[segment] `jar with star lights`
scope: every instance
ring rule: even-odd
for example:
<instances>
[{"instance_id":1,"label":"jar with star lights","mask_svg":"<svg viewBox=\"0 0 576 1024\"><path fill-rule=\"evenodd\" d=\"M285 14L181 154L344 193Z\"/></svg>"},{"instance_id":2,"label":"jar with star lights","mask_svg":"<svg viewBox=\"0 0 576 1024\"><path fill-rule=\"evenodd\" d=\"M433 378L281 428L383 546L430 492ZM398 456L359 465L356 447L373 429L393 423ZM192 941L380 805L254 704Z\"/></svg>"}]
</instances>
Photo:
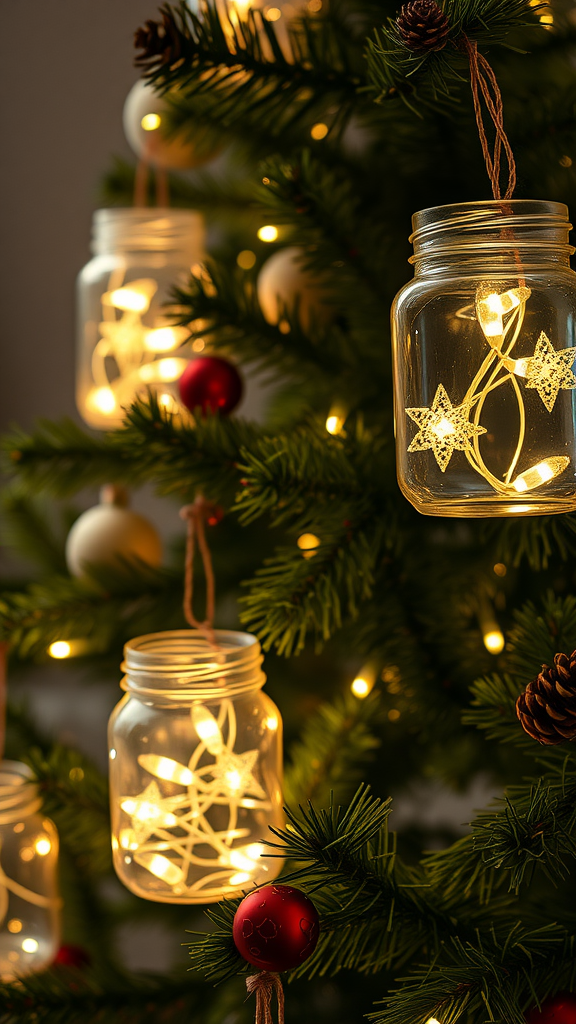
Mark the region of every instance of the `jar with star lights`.
<instances>
[{"instance_id":1,"label":"jar with star lights","mask_svg":"<svg viewBox=\"0 0 576 1024\"><path fill-rule=\"evenodd\" d=\"M123 697L112 713L109 726L109 753L113 859L117 876L132 893L149 900L177 904L206 904L233 897L276 878L283 860L266 857L265 839L273 839L268 828L282 826L282 723L278 708L262 690L265 680L260 644L254 636L240 632L215 630L215 647L197 630L190 629L145 635L125 645Z\"/></svg>"},{"instance_id":2,"label":"jar with star lights","mask_svg":"<svg viewBox=\"0 0 576 1024\"><path fill-rule=\"evenodd\" d=\"M566 512L576 509L576 276L570 267L568 207L555 201L505 200L449 205L420 211L413 217L414 277L397 295L392 312L397 470L400 489L420 513L437 516L481 517L529 515Z\"/></svg>"},{"instance_id":3,"label":"jar with star lights","mask_svg":"<svg viewBox=\"0 0 576 1024\"><path fill-rule=\"evenodd\" d=\"M53 822L42 813L42 800L31 769L23 763L5 760L0 763L0 981L9 982L46 969L54 959L59 948L60 930L60 902L57 879L58 863L58 834Z\"/></svg>"},{"instance_id":4,"label":"jar with star lights","mask_svg":"<svg viewBox=\"0 0 576 1024\"><path fill-rule=\"evenodd\" d=\"M194 352L188 342L189 330L175 324L167 309L174 285L185 284L191 273L201 274L204 249L204 221L199 211L135 207L97 210L94 216L92 249L93 257L80 273L77 288L78 337L77 344L76 401L81 416L90 427L104 430L117 428L124 422L126 410L139 395L146 395L149 390L156 394L160 405L169 413L187 415L179 400L178 381Z\"/></svg>"}]
</instances>

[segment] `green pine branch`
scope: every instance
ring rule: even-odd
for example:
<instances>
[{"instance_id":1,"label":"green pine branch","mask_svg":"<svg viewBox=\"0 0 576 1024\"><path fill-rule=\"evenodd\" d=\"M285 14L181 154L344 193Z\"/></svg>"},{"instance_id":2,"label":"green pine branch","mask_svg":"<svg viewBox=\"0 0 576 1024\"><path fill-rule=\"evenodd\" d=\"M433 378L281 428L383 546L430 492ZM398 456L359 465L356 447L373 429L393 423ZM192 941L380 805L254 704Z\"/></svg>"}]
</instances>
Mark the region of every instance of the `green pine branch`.
<instances>
[{"instance_id":1,"label":"green pine branch","mask_svg":"<svg viewBox=\"0 0 576 1024\"><path fill-rule=\"evenodd\" d=\"M148 79L165 91L176 85L184 101L199 97L202 103L201 112L225 129L241 121L244 127L253 125L258 132L268 131L270 138L280 137L297 125L314 123L326 107L332 104L340 108L340 117L365 101L362 97L362 65L357 50L349 45L350 40L329 21L302 16L288 30L297 61L293 62L283 53L273 24L261 16L261 12L249 9L246 20L224 26L214 4L207 3L200 19L184 4L177 8L165 3L160 11L169 22L173 43L172 53L178 52L178 60L170 64L170 56L143 54L137 61Z\"/></svg>"},{"instance_id":2,"label":"green pine branch","mask_svg":"<svg viewBox=\"0 0 576 1024\"><path fill-rule=\"evenodd\" d=\"M366 699L360 700L349 693L321 706L312 718L307 719L301 735L290 751L284 779L284 798L289 807L312 802L323 805L329 801L331 792L336 803L350 799L359 782L362 769L373 756L381 741L375 734L382 717L381 694L374 690Z\"/></svg>"},{"instance_id":3,"label":"green pine branch","mask_svg":"<svg viewBox=\"0 0 576 1024\"><path fill-rule=\"evenodd\" d=\"M367 50L368 72L373 95L378 102L397 94L414 109L431 104L440 105L453 95L456 86L468 77L468 59L462 48L463 36L475 41L482 47L497 44L509 45L507 36L525 27L541 28L537 20L538 8L531 5L530 0L445 0L442 6L450 27L447 44L439 51L418 52L410 49L401 38L395 20L391 19L368 41Z\"/></svg>"}]
</instances>

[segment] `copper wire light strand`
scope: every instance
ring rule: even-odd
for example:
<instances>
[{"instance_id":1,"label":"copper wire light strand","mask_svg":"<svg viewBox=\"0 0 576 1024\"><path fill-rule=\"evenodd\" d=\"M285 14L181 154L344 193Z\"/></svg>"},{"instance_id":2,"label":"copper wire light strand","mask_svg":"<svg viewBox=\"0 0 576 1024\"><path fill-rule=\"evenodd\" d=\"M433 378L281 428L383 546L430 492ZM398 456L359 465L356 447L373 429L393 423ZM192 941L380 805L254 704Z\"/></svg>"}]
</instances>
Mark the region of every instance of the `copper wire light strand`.
<instances>
[{"instance_id":1,"label":"copper wire light strand","mask_svg":"<svg viewBox=\"0 0 576 1024\"><path fill-rule=\"evenodd\" d=\"M463 35L463 47L469 59L473 100L477 127L488 174L491 182L494 199L511 199L516 186L516 167L513 152L504 128L502 95L494 71L484 56L478 52L477 43ZM491 154L483 118L480 92L495 128L496 134L493 157ZM502 148L505 154L508 166L508 181L506 190L503 197L500 186L501 160Z\"/></svg>"},{"instance_id":2,"label":"copper wire light strand","mask_svg":"<svg viewBox=\"0 0 576 1024\"><path fill-rule=\"evenodd\" d=\"M256 993L256 1005L255 1024L273 1024L273 1019L271 1009L272 994L275 992L278 1004L278 1024L284 1024L284 996L282 984L279 975L275 973L263 971L257 974L248 976L246 980L246 986L249 994Z\"/></svg>"},{"instance_id":3,"label":"copper wire light strand","mask_svg":"<svg viewBox=\"0 0 576 1024\"><path fill-rule=\"evenodd\" d=\"M211 556L205 533L205 525L208 514L213 507L203 496L199 495L192 504L183 507L180 511L180 517L187 522L187 535L185 569L185 583L183 609L186 620L191 627L200 630L212 646L217 647L213 625L215 605L215 580ZM193 611L194 556L196 540L201 554L206 582L206 617L202 622L196 618Z\"/></svg>"}]
</instances>

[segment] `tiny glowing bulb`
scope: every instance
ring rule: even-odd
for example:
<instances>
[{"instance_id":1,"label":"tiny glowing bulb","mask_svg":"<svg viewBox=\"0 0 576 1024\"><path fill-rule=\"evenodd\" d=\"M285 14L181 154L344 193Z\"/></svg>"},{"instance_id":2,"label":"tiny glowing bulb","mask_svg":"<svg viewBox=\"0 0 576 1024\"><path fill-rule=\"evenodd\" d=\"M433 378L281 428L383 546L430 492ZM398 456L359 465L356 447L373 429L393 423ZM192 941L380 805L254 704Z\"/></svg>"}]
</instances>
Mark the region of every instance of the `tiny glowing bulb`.
<instances>
[{"instance_id":1,"label":"tiny glowing bulb","mask_svg":"<svg viewBox=\"0 0 576 1024\"><path fill-rule=\"evenodd\" d=\"M158 368L160 379L164 381L173 381L179 378L182 372L180 364L183 361L174 359L161 359L158 364Z\"/></svg>"},{"instance_id":2,"label":"tiny glowing bulb","mask_svg":"<svg viewBox=\"0 0 576 1024\"><path fill-rule=\"evenodd\" d=\"M328 135L329 129L327 125L323 123L317 123L311 128L310 134L313 139L318 141L323 139Z\"/></svg>"},{"instance_id":3,"label":"tiny glowing bulb","mask_svg":"<svg viewBox=\"0 0 576 1024\"><path fill-rule=\"evenodd\" d=\"M440 1023L437 1019L433 1018L429 1018L426 1024L440 1024Z\"/></svg>"},{"instance_id":4,"label":"tiny glowing bulb","mask_svg":"<svg viewBox=\"0 0 576 1024\"><path fill-rule=\"evenodd\" d=\"M230 877L230 884L234 886L241 885L250 880L250 875L244 872L240 872L235 874Z\"/></svg>"},{"instance_id":5,"label":"tiny glowing bulb","mask_svg":"<svg viewBox=\"0 0 576 1024\"><path fill-rule=\"evenodd\" d=\"M265 724L267 728L271 731L276 731L278 728L278 719L276 716L272 715L265 720Z\"/></svg>"},{"instance_id":6,"label":"tiny glowing bulb","mask_svg":"<svg viewBox=\"0 0 576 1024\"><path fill-rule=\"evenodd\" d=\"M297 545L302 552L304 558L312 558L316 554L316 550L320 545L321 542L319 538L313 534L309 533L304 533L297 540Z\"/></svg>"},{"instance_id":7,"label":"tiny glowing bulb","mask_svg":"<svg viewBox=\"0 0 576 1024\"><path fill-rule=\"evenodd\" d=\"M168 412L173 413L177 410L177 404L173 396L168 393L163 393L158 396L158 402L159 406Z\"/></svg>"},{"instance_id":8,"label":"tiny glowing bulb","mask_svg":"<svg viewBox=\"0 0 576 1024\"><path fill-rule=\"evenodd\" d=\"M549 481L559 475L566 469L570 462L569 456L560 456L547 459L519 475L513 483L513 486L518 493L522 493L535 488Z\"/></svg>"},{"instance_id":9,"label":"tiny glowing bulb","mask_svg":"<svg viewBox=\"0 0 576 1024\"><path fill-rule=\"evenodd\" d=\"M46 856L50 851L52 847L50 840L46 837L42 836L44 837L39 838L35 844L35 849L37 853L41 856Z\"/></svg>"},{"instance_id":10,"label":"tiny glowing bulb","mask_svg":"<svg viewBox=\"0 0 576 1024\"><path fill-rule=\"evenodd\" d=\"M431 428L436 435L441 439L443 439L447 436L455 433L455 426L444 416L438 423Z\"/></svg>"},{"instance_id":11,"label":"tiny glowing bulb","mask_svg":"<svg viewBox=\"0 0 576 1024\"><path fill-rule=\"evenodd\" d=\"M328 433L335 435L341 432L344 424L343 420L340 416L336 415L329 415L326 421L325 427Z\"/></svg>"},{"instance_id":12,"label":"tiny glowing bulb","mask_svg":"<svg viewBox=\"0 0 576 1024\"><path fill-rule=\"evenodd\" d=\"M193 705L191 710L192 720L197 733L201 740L205 743L206 747L211 754L216 755L221 754L223 747L223 743L221 731L215 718L203 705Z\"/></svg>"},{"instance_id":13,"label":"tiny glowing bulb","mask_svg":"<svg viewBox=\"0 0 576 1024\"><path fill-rule=\"evenodd\" d=\"M274 242L278 237L278 230L275 226L271 225L265 225L260 228L257 233L258 237L261 241L268 242Z\"/></svg>"},{"instance_id":14,"label":"tiny glowing bulb","mask_svg":"<svg viewBox=\"0 0 576 1024\"><path fill-rule=\"evenodd\" d=\"M181 338L176 330L170 327L164 327L147 331L144 337L144 346L148 351L157 352L165 352L170 351L175 348L180 344Z\"/></svg>"},{"instance_id":15,"label":"tiny glowing bulb","mask_svg":"<svg viewBox=\"0 0 576 1024\"><path fill-rule=\"evenodd\" d=\"M104 415L111 415L116 409L116 398L111 388L107 387L93 388L87 395L86 402L88 407Z\"/></svg>"},{"instance_id":16,"label":"tiny glowing bulb","mask_svg":"<svg viewBox=\"0 0 576 1024\"><path fill-rule=\"evenodd\" d=\"M22 941L22 948L24 952L29 953L34 953L38 950L39 946L38 941L32 938L27 938Z\"/></svg>"},{"instance_id":17,"label":"tiny glowing bulb","mask_svg":"<svg viewBox=\"0 0 576 1024\"><path fill-rule=\"evenodd\" d=\"M368 681L360 676L354 679L351 685L351 690L354 695L359 698L362 699L368 695L371 689Z\"/></svg>"},{"instance_id":18,"label":"tiny glowing bulb","mask_svg":"<svg viewBox=\"0 0 576 1024\"><path fill-rule=\"evenodd\" d=\"M124 311L140 313L144 312L148 309L150 302L149 297L143 292L127 287L114 290L110 294L110 299L113 306Z\"/></svg>"},{"instance_id":19,"label":"tiny glowing bulb","mask_svg":"<svg viewBox=\"0 0 576 1024\"><path fill-rule=\"evenodd\" d=\"M70 657L72 648L70 644L65 641L56 641L49 646L48 651L50 656L56 659L64 659Z\"/></svg>"},{"instance_id":20,"label":"tiny glowing bulb","mask_svg":"<svg viewBox=\"0 0 576 1024\"><path fill-rule=\"evenodd\" d=\"M148 113L141 118L141 126L144 131L154 131L161 125L161 117L156 113Z\"/></svg>"},{"instance_id":21,"label":"tiny glowing bulb","mask_svg":"<svg viewBox=\"0 0 576 1024\"><path fill-rule=\"evenodd\" d=\"M282 13L280 9L275 7L270 7L266 12L266 17L268 21L274 22L278 20L282 17Z\"/></svg>"},{"instance_id":22,"label":"tiny glowing bulb","mask_svg":"<svg viewBox=\"0 0 576 1024\"><path fill-rule=\"evenodd\" d=\"M131 829L121 829L119 835L119 844L121 849L126 850L137 850L138 845L135 832Z\"/></svg>"},{"instance_id":23,"label":"tiny glowing bulb","mask_svg":"<svg viewBox=\"0 0 576 1024\"><path fill-rule=\"evenodd\" d=\"M18 933L22 930L23 924L22 926L22 921L16 918L8 920L7 927L10 932L14 934Z\"/></svg>"},{"instance_id":24,"label":"tiny glowing bulb","mask_svg":"<svg viewBox=\"0 0 576 1024\"><path fill-rule=\"evenodd\" d=\"M225 778L229 789L233 792L237 791L241 788L242 780L241 774L236 770L231 770L225 773Z\"/></svg>"},{"instance_id":25,"label":"tiny glowing bulb","mask_svg":"<svg viewBox=\"0 0 576 1024\"><path fill-rule=\"evenodd\" d=\"M137 863L144 867L154 875L164 881L171 886L177 885L182 883L184 879L184 874L181 868L180 868L167 858L159 854L145 853L140 854L136 854L134 858Z\"/></svg>"},{"instance_id":26,"label":"tiny glowing bulb","mask_svg":"<svg viewBox=\"0 0 576 1024\"><path fill-rule=\"evenodd\" d=\"M504 649L505 639L501 631L497 629L493 629L483 635L483 641L486 648L491 654L499 654Z\"/></svg>"},{"instance_id":27,"label":"tiny glowing bulb","mask_svg":"<svg viewBox=\"0 0 576 1024\"><path fill-rule=\"evenodd\" d=\"M156 755L150 755L146 754L138 756L138 763L147 771L151 774L166 781L175 782L181 785L188 786L192 785L194 778L192 771L187 767L172 759Z\"/></svg>"}]
</instances>

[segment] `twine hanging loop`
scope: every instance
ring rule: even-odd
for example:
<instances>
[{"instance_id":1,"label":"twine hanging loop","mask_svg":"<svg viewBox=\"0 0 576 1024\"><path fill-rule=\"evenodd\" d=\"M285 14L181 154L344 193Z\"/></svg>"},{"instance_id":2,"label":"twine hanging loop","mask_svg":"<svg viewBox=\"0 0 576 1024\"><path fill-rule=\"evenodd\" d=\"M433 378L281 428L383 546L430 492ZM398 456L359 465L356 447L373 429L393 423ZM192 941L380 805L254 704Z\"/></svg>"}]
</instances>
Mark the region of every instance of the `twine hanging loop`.
<instances>
[{"instance_id":1,"label":"twine hanging loop","mask_svg":"<svg viewBox=\"0 0 576 1024\"><path fill-rule=\"evenodd\" d=\"M471 84L476 122L486 166L491 183L494 200L511 199L516 186L516 165L512 149L504 128L502 95L494 71L484 56L478 52L477 42L462 34L460 48L467 54L470 66ZM483 118L480 93L483 99L494 126L496 135L494 145L493 154L491 154ZM508 167L508 180L506 190L502 197L500 179L503 149Z\"/></svg>"},{"instance_id":2,"label":"twine hanging loop","mask_svg":"<svg viewBox=\"0 0 576 1024\"><path fill-rule=\"evenodd\" d=\"M217 522L222 512L215 504L207 500L201 495L197 495L193 503L185 506L180 511L180 516L187 524L187 534L185 568L185 580L183 609L186 620L191 627L200 630L212 646L217 647L213 625L215 604L215 579L211 556L206 537L205 528L207 521ZM206 582L206 617L202 622L196 618L193 611L194 559L196 540L200 551Z\"/></svg>"},{"instance_id":3,"label":"twine hanging loop","mask_svg":"<svg viewBox=\"0 0 576 1024\"><path fill-rule=\"evenodd\" d=\"M255 1024L273 1024L271 1005L273 993L276 994L278 1006L278 1024L284 1024L284 993L280 977L277 973L263 972L246 977L246 985L249 995L256 993L256 1005Z\"/></svg>"}]
</instances>

